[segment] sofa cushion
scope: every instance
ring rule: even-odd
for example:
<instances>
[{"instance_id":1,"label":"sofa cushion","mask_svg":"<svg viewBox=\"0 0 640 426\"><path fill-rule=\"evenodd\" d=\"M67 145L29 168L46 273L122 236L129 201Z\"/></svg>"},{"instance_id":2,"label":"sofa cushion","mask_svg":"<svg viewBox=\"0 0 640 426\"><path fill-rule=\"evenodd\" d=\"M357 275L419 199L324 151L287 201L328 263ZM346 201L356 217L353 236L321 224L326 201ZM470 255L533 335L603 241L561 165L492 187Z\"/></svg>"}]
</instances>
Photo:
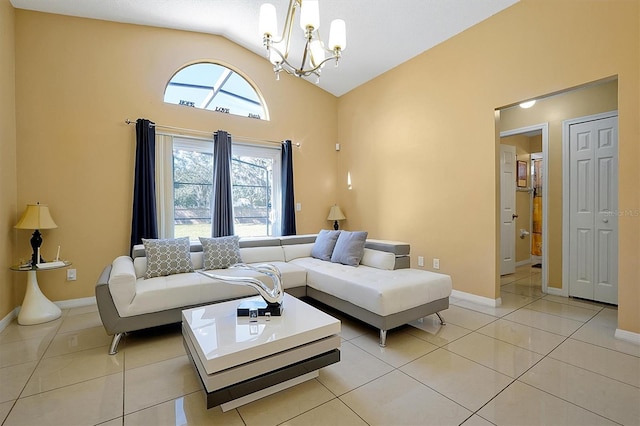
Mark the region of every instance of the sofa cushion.
<instances>
[{"instance_id":1,"label":"sofa cushion","mask_svg":"<svg viewBox=\"0 0 640 426\"><path fill-rule=\"evenodd\" d=\"M330 260L334 263L339 263L351 266L358 266L363 256L365 243L368 233L365 231L355 231L357 232L342 231L338 237Z\"/></svg>"},{"instance_id":2,"label":"sofa cushion","mask_svg":"<svg viewBox=\"0 0 640 426\"><path fill-rule=\"evenodd\" d=\"M240 255L239 242L239 236L229 236L213 238L198 237L203 247L203 269L207 270L220 269L225 269L237 263L241 263L242 259Z\"/></svg>"},{"instance_id":3,"label":"sofa cushion","mask_svg":"<svg viewBox=\"0 0 640 426\"><path fill-rule=\"evenodd\" d=\"M326 261L330 261L336 243L341 231L337 230L321 230L318 234L316 238L315 242L311 251L311 256L318 259Z\"/></svg>"},{"instance_id":4,"label":"sofa cushion","mask_svg":"<svg viewBox=\"0 0 640 426\"><path fill-rule=\"evenodd\" d=\"M240 255L243 263L269 263L277 261L281 262L285 261L283 250L281 246L268 246L264 247L244 247L240 248Z\"/></svg>"},{"instance_id":5,"label":"sofa cushion","mask_svg":"<svg viewBox=\"0 0 640 426\"><path fill-rule=\"evenodd\" d=\"M441 299L449 297L452 289L451 276L415 269L384 270L363 266L356 268L340 264L322 261L312 258L299 258L290 262L307 270L307 286L351 303L381 316L386 316Z\"/></svg>"},{"instance_id":6,"label":"sofa cushion","mask_svg":"<svg viewBox=\"0 0 640 426\"><path fill-rule=\"evenodd\" d=\"M305 244L300 244L284 245L282 246L286 262L292 261L291 260L303 257L311 257L311 251L315 243L307 243Z\"/></svg>"},{"instance_id":7,"label":"sofa cushion","mask_svg":"<svg viewBox=\"0 0 640 426\"><path fill-rule=\"evenodd\" d=\"M364 248L363 255L360 263L365 266L369 266L375 268L385 270L394 270L396 262L396 256L392 253L375 250Z\"/></svg>"},{"instance_id":8,"label":"sofa cushion","mask_svg":"<svg viewBox=\"0 0 640 426\"><path fill-rule=\"evenodd\" d=\"M231 283L209 278L195 271L191 273L135 280L135 296L125 294L123 287L120 297L113 299L119 314L122 318L176 308L217 302L237 298L257 295L257 291L249 286ZM306 270L296 265L283 262L270 262L280 269L284 289L306 286ZM250 276L260 280L270 287L273 285L272 280L265 275L255 271L235 268L207 271L217 275L237 277L242 276ZM124 268L123 273L127 272L125 266L117 264L118 270ZM116 282L110 285L110 291ZM128 273L132 274L130 265ZM131 265L131 260L125 257Z\"/></svg>"},{"instance_id":9,"label":"sofa cushion","mask_svg":"<svg viewBox=\"0 0 640 426\"><path fill-rule=\"evenodd\" d=\"M194 271L190 255L190 245L188 237L171 239L141 239L145 248L147 261L147 268L145 278L150 278L164 276Z\"/></svg>"}]
</instances>

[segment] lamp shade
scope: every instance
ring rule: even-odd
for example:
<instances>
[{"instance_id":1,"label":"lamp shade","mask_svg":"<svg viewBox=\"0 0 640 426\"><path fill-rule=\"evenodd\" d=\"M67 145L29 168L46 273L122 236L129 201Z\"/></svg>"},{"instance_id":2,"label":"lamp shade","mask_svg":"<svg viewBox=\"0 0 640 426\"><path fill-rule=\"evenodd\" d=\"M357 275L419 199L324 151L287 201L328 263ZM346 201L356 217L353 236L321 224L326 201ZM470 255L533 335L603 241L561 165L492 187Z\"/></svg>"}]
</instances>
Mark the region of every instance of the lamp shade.
<instances>
[{"instance_id":1,"label":"lamp shade","mask_svg":"<svg viewBox=\"0 0 640 426\"><path fill-rule=\"evenodd\" d=\"M320 27L319 10L318 0L304 0L301 5L300 24L302 30L306 30L309 26L316 30Z\"/></svg>"},{"instance_id":2,"label":"lamp shade","mask_svg":"<svg viewBox=\"0 0 640 426\"><path fill-rule=\"evenodd\" d=\"M346 218L338 205L335 205L331 207L327 220L337 221L346 219Z\"/></svg>"},{"instance_id":3,"label":"lamp shade","mask_svg":"<svg viewBox=\"0 0 640 426\"><path fill-rule=\"evenodd\" d=\"M40 204L29 204L18 222L14 227L18 229L48 229L57 228L56 224L51 217L48 206Z\"/></svg>"},{"instance_id":4,"label":"lamp shade","mask_svg":"<svg viewBox=\"0 0 640 426\"><path fill-rule=\"evenodd\" d=\"M331 22L330 28L329 41L329 48L332 50L340 49L341 50L346 50L346 25L344 20L340 19L336 19Z\"/></svg>"},{"instance_id":5,"label":"lamp shade","mask_svg":"<svg viewBox=\"0 0 640 426\"><path fill-rule=\"evenodd\" d=\"M259 29L260 35L266 35L275 36L277 33L277 23L276 10L274 4L266 3L261 6L260 10L259 21Z\"/></svg>"}]
</instances>

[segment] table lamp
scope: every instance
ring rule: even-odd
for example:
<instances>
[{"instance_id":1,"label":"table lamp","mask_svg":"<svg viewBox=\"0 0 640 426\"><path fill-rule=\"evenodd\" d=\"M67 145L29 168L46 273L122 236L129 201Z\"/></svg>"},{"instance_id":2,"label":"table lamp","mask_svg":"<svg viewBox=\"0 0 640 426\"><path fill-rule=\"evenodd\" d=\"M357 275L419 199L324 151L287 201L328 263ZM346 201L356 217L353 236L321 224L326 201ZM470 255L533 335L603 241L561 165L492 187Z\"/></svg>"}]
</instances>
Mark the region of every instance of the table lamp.
<instances>
[{"instance_id":1,"label":"table lamp","mask_svg":"<svg viewBox=\"0 0 640 426\"><path fill-rule=\"evenodd\" d=\"M31 262L32 266L34 266L40 262L39 253L39 249L42 243L42 238L39 229L52 229L57 227L50 214L48 206L37 203L38 204L28 204L26 209L18 222L14 227L18 229L33 229L34 231L30 241L33 251Z\"/></svg>"},{"instance_id":2,"label":"table lamp","mask_svg":"<svg viewBox=\"0 0 640 426\"><path fill-rule=\"evenodd\" d=\"M335 205L331 207L327 220L333 220L334 222L334 230L338 230L339 229L339 225L338 221L346 219L346 218L338 205Z\"/></svg>"}]
</instances>

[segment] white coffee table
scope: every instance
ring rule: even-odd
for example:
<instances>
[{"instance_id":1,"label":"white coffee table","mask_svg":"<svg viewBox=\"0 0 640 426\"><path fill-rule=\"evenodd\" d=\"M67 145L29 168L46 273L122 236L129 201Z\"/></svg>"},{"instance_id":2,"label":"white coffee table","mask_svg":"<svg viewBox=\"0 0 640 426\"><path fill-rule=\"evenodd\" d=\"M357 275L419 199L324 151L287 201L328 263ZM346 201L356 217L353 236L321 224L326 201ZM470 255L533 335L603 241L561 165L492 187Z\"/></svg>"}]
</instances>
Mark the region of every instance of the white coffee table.
<instances>
[{"instance_id":1,"label":"white coffee table","mask_svg":"<svg viewBox=\"0 0 640 426\"><path fill-rule=\"evenodd\" d=\"M252 299L261 300L260 296L183 310L182 333L186 350L203 384L207 397L207 409L221 405L224 412L318 376L318 369L340 361L340 321L292 296L285 294L282 317L259 317L257 322L250 322L248 317L236 317L236 307L243 301Z\"/></svg>"}]
</instances>

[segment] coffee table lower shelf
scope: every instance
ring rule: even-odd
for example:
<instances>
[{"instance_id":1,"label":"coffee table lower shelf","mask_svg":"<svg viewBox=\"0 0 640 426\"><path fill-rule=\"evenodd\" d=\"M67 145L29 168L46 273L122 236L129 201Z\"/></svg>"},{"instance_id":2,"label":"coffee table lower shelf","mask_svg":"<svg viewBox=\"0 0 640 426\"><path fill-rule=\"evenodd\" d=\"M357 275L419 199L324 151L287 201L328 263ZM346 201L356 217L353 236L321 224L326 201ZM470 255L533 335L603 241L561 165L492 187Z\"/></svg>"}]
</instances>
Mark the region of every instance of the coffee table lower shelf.
<instances>
[{"instance_id":1,"label":"coffee table lower shelf","mask_svg":"<svg viewBox=\"0 0 640 426\"><path fill-rule=\"evenodd\" d=\"M228 411L312 379L318 377L319 369L340 361L340 350L336 349L255 377L214 391L208 391L206 384L198 370L198 360L194 359L188 343L184 338L184 344L191 362L197 373L206 395L206 402L207 410L220 405L223 412Z\"/></svg>"}]
</instances>

